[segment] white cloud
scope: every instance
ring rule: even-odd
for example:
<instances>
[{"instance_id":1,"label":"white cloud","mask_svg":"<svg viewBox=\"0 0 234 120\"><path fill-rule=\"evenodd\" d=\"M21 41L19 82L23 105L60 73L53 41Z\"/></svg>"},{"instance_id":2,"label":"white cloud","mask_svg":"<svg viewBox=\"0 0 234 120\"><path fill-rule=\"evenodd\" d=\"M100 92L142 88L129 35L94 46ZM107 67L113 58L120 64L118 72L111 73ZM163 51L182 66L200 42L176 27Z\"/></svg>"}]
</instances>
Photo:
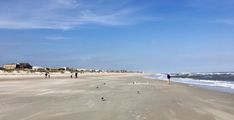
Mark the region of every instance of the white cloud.
<instances>
[{"instance_id":1,"label":"white cloud","mask_svg":"<svg viewBox=\"0 0 234 120\"><path fill-rule=\"evenodd\" d=\"M155 19L137 13L141 11L140 6L130 6L122 7L123 5L132 0L122 0L125 2L109 2L108 4L104 4L109 0L84 1L82 0L76 1L78 0L40 0L42 1L34 0L20 0L22 1L9 0L8 2L4 2L0 1L0 28L5 29L70 29L76 27L80 25L92 24L107 25L113 26L134 24L143 21Z\"/></svg>"}]
</instances>

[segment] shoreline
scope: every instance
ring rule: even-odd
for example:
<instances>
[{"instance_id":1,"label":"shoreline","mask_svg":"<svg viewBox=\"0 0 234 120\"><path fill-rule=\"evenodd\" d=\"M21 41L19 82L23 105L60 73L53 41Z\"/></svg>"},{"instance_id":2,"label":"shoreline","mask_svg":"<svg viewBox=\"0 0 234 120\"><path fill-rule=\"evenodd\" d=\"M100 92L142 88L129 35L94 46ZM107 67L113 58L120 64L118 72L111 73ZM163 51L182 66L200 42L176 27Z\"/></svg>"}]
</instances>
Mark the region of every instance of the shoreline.
<instances>
[{"instance_id":1,"label":"shoreline","mask_svg":"<svg viewBox=\"0 0 234 120\"><path fill-rule=\"evenodd\" d=\"M171 79L172 82L177 83L183 84L196 87L201 89L212 90L218 92L226 93L230 94L234 94L234 90L233 88L234 86L233 81L227 81L213 80L209 80L205 79L207 80L200 79L184 78L176 78L176 77ZM167 81L165 77L161 76L154 76L154 74L145 74L145 78L154 79L154 80Z\"/></svg>"},{"instance_id":2,"label":"shoreline","mask_svg":"<svg viewBox=\"0 0 234 120\"><path fill-rule=\"evenodd\" d=\"M74 78L70 78L71 73L53 73L51 74L51 78L45 78L45 77L44 73L34 74L36 73L20 74L16 74L8 73L7 75L5 74L0 74L0 82L9 81L21 81L30 80L46 80L63 79L76 79L73 77ZM168 81L155 78L147 77L152 74L149 73L81 73L83 74L78 74L78 79L86 77L90 77L107 76L133 76L138 75L142 76L143 79L147 79L150 80L163 82L168 83L166 82ZM195 85L186 83L179 82L171 80L172 85L175 84L179 84L184 85L189 87L193 87L197 89L202 89L216 92L220 92L221 93L234 95L234 93L222 90L216 89L212 87L210 88L206 86L199 85Z\"/></svg>"},{"instance_id":3,"label":"shoreline","mask_svg":"<svg viewBox=\"0 0 234 120\"><path fill-rule=\"evenodd\" d=\"M74 78L70 78L71 73L53 73L51 74L51 78L45 78L45 77L44 73L37 74L33 73L25 74L14 74L8 73L10 74L0 74L0 82L9 81L14 81L37 80L46 80L63 79L76 79L73 77ZM86 77L90 77L107 76L142 76L142 78L148 80L159 81L167 84L167 82L168 81L155 78L147 77L151 74L147 73L81 73L83 74L78 74L78 79ZM209 90L210 91L219 92L221 93L234 95L234 93L220 90L218 89L212 88L208 88L210 87L200 85L196 85L185 83L175 81L171 80L172 85L175 84L186 85L184 86L193 87L199 89Z\"/></svg>"}]
</instances>

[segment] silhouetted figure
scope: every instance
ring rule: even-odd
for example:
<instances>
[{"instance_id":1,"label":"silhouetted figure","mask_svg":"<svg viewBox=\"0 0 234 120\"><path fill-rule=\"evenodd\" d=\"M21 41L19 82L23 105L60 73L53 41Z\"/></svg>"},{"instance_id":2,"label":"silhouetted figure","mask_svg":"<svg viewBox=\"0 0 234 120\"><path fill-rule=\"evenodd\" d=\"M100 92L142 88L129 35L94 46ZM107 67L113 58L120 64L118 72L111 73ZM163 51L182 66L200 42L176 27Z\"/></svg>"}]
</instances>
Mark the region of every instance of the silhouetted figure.
<instances>
[{"instance_id":1,"label":"silhouetted figure","mask_svg":"<svg viewBox=\"0 0 234 120\"><path fill-rule=\"evenodd\" d=\"M171 84L171 80L170 82L171 77L170 74L167 74L168 84Z\"/></svg>"},{"instance_id":2,"label":"silhouetted figure","mask_svg":"<svg viewBox=\"0 0 234 120\"><path fill-rule=\"evenodd\" d=\"M78 73L76 71L75 75L75 78L78 78Z\"/></svg>"},{"instance_id":3,"label":"silhouetted figure","mask_svg":"<svg viewBox=\"0 0 234 120\"><path fill-rule=\"evenodd\" d=\"M48 72L48 78L50 78L50 74Z\"/></svg>"},{"instance_id":4,"label":"silhouetted figure","mask_svg":"<svg viewBox=\"0 0 234 120\"><path fill-rule=\"evenodd\" d=\"M70 78L73 78L73 74L72 75L71 73Z\"/></svg>"},{"instance_id":5,"label":"silhouetted figure","mask_svg":"<svg viewBox=\"0 0 234 120\"><path fill-rule=\"evenodd\" d=\"M48 74L46 71L45 76L46 79L48 75Z\"/></svg>"}]
</instances>

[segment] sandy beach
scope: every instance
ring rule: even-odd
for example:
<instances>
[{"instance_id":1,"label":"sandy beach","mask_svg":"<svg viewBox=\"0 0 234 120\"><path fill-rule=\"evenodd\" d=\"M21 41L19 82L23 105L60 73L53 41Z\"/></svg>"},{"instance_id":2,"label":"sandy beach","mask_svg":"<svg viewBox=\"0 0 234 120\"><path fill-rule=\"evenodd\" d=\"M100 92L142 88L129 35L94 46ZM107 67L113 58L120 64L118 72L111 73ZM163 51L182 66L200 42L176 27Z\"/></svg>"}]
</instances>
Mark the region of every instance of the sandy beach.
<instances>
[{"instance_id":1,"label":"sandy beach","mask_svg":"<svg viewBox=\"0 0 234 120\"><path fill-rule=\"evenodd\" d=\"M18 78L6 77L0 79L0 120L234 120L234 95L208 90L197 88L187 85L175 83L171 85L166 84L164 81L160 81L144 78L142 74L85 74L76 79L72 79L67 76L53 76L49 79L45 79L43 75L31 76Z\"/></svg>"}]
</instances>

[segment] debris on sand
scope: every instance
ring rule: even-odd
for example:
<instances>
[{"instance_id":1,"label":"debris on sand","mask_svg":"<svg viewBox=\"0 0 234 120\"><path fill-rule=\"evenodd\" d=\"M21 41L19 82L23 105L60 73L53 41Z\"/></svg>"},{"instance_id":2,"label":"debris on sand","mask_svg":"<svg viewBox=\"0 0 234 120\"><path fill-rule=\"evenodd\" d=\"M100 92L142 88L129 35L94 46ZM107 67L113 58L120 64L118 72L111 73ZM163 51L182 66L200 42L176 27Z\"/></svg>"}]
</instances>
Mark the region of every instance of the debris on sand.
<instances>
[{"instance_id":1,"label":"debris on sand","mask_svg":"<svg viewBox=\"0 0 234 120\"><path fill-rule=\"evenodd\" d=\"M102 102L103 101L105 101L107 100L103 97L101 97Z\"/></svg>"}]
</instances>

